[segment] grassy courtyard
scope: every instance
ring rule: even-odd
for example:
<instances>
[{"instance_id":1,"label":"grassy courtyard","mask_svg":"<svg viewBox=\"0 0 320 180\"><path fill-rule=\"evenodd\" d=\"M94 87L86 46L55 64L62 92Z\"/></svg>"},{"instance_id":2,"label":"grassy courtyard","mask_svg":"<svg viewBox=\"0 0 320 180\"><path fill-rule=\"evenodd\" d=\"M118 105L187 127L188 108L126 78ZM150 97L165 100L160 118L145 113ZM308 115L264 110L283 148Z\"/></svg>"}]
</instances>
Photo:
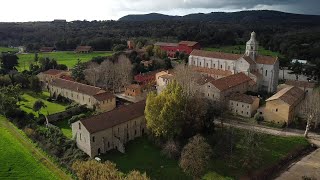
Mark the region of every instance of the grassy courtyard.
<instances>
[{"instance_id":1,"label":"grassy courtyard","mask_svg":"<svg viewBox=\"0 0 320 180\"><path fill-rule=\"evenodd\" d=\"M44 102L46 106L46 108L42 108L40 111L41 114L43 114L47 115L48 113L51 114L52 114L64 111L66 107L66 105L59 104L52 102L47 101L47 100L50 96L48 92L43 92L39 94L37 94L30 92L26 92L22 95L22 99L19 104L21 109L28 113L32 113L37 116L38 116L38 113L33 111L33 107L34 103L38 100L40 100Z\"/></svg>"},{"instance_id":2,"label":"grassy courtyard","mask_svg":"<svg viewBox=\"0 0 320 180\"><path fill-rule=\"evenodd\" d=\"M71 68L76 64L78 59L79 59L83 62L85 62L90 61L93 57L102 56L110 56L114 53L109 51L101 52L94 52L86 54L84 53L76 53L72 51L57 51L59 52L42 53L38 53L39 58L41 57L45 58L46 57L53 58L60 64L64 64ZM18 55L19 59L19 65L18 70L20 71L27 70L29 69L29 65L34 62L34 58L35 54L34 53L31 53L27 54L20 54Z\"/></svg>"},{"instance_id":3,"label":"grassy courtyard","mask_svg":"<svg viewBox=\"0 0 320 180\"><path fill-rule=\"evenodd\" d=\"M153 145L152 142L148 141L146 137L142 137L137 139L130 142L126 145L126 152L125 154L115 151L111 151L103 156L103 160L109 160L117 164L117 168L124 172L128 172L135 169L142 172L146 172L148 176L152 179L168 179L166 180L175 179L191 179L185 175L179 167L177 161L169 159L165 157L161 154L161 150Z\"/></svg>"},{"instance_id":4,"label":"grassy courtyard","mask_svg":"<svg viewBox=\"0 0 320 180\"><path fill-rule=\"evenodd\" d=\"M65 120L60 120L56 122L53 122L53 126L54 125L60 128L62 132L67 138L72 139L72 131L71 127L68 123L68 119L63 119Z\"/></svg>"},{"instance_id":5,"label":"grassy courtyard","mask_svg":"<svg viewBox=\"0 0 320 180\"><path fill-rule=\"evenodd\" d=\"M211 51L223 52L228 53L240 54L244 54L246 46L244 45L236 45L234 46L213 47L205 47L204 50ZM276 57L276 56L281 57L281 54L279 53L264 49L263 47L259 46L259 51L258 53L262 55Z\"/></svg>"},{"instance_id":6,"label":"grassy courtyard","mask_svg":"<svg viewBox=\"0 0 320 180\"><path fill-rule=\"evenodd\" d=\"M160 149L156 147L145 137L129 142L126 146L126 153L122 154L116 151L109 152L103 156L102 160L109 160L117 164L117 166L121 171L128 172L135 169L144 172L153 179L190 179L180 169L176 160L169 159L163 156ZM263 134L259 150L257 150L261 158L255 170L266 168L279 162L279 160L297 148L309 145L306 139L301 137L282 137ZM241 159L244 154L244 148L240 141L245 132L241 132L237 130L236 139L236 146L233 153L232 160L226 159L215 155L210 162L208 169L210 170L205 174L203 178L208 180L215 179L238 179L246 174L248 170L242 166Z\"/></svg>"},{"instance_id":7,"label":"grassy courtyard","mask_svg":"<svg viewBox=\"0 0 320 180\"><path fill-rule=\"evenodd\" d=\"M42 164L42 160L35 158L35 152L31 150L24 144L28 142L21 143L12 133L12 132L5 127L6 119L2 116L0 116L0 175L0 179L51 179L60 179L56 175L51 172L47 167Z\"/></svg>"}]
</instances>

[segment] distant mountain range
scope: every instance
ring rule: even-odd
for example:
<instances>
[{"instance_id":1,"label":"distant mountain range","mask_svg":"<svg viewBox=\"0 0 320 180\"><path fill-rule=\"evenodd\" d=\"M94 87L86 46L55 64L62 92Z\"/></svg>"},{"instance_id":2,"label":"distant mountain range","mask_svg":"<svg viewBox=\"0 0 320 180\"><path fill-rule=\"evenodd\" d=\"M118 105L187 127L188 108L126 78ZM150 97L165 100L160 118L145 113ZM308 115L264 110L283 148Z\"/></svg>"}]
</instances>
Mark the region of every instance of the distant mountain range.
<instances>
[{"instance_id":1,"label":"distant mountain range","mask_svg":"<svg viewBox=\"0 0 320 180\"><path fill-rule=\"evenodd\" d=\"M312 24L320 24L320 15L307 15L287 13L278 11L262 10L255 10L253 11L227 12L214 12L206 14L203 13L191 14L183 16L173 16L155 13L148 14L134 15L128 15L123 17L118 20L121 21L179 21L208 21L215 22L238 23L253 23L257 22L270 23L272 24L277 23L285 23L283 24L291 23L289 24L295 23L299 24L303 23Z\"/></svg>"}]
</instances>

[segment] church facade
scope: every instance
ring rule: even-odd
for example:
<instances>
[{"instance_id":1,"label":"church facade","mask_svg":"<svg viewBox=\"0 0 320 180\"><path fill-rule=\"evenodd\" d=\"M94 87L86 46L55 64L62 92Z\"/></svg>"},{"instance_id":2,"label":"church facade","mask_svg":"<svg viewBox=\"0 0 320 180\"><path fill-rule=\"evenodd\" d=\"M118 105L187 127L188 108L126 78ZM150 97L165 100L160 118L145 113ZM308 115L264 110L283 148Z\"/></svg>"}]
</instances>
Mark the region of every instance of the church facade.
<instances>
[{"instance_id":1,"label":"church facade","mask_svg":"<svg viewBox=\"0 0 320 180\"><path fill-rule=\"evenodd\" d=\"M245 54L234 54L218 52L207 51L199 50L193 50L189 57L189 65L201 70L205 74L214 78L222 78L230 75L239 73L243 73L250 77L257 83L259 90L270 92L275 92L277 88L279 75L279 61L277 57L263 56L259 55L258 51L259 45L256 39L256 33L252 31L250 40L246 43L246 50Z\"/></svg>"}]
</instances>

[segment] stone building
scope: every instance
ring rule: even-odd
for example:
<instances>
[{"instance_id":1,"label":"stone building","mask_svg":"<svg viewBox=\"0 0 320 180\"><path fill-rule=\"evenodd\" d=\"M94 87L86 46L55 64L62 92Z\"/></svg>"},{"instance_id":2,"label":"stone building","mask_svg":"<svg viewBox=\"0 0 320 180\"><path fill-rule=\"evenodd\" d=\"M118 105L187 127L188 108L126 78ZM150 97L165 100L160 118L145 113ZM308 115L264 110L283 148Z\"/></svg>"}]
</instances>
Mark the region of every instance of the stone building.
<instances>
[{"instance_id":1,"label":"stone building","mask_svg":"<svg viewBox=\"0 0 320 180\"><path fill-rule=\"evenodd\" d=\"M47 86L49 82L50 82L54 79L60 78L61 76L68 75L71 73L67 71L52 69L50 69L44 72L39 73L37 76L38 77L40 82L41 82L41 86L46 89L48 88Z\"/></svg>"},{"instance_id":2,"label":"stone building","mask_svg":"<svg viewBox=\"0 0 320 180\"><path fill-rule=\"evenodd\" d=\"M155 76L156 76L156 82L157 94L159 94L166 88L168 84L174 80L174 75L172 74L168 71L160 71L162 72L158 72Z\"/></svg>"},{"instance_id":3,"label":"stone building","mask_svg":"<svg viewBox=\"0 0 320 180\"><path fill-rule=\"evenodd\" d=\"M100 88L80 83L59 78L55 78L57 79L54 79L48 83L48 90L51 96L57 98L59 95L66 98L71 100L81 105L85 105L89 108L104 112L113 110L116 106L116 100L114 95Z\"/></svg>"},{"instance_id":4,"label":"stone building","mask_svg":"<svg viewBox=\"0 0 320 180\"><path fill-rule=\"evenodd\" d=\"M94 49L90 46L78 46L75 50L76 53L91 53L93 50Z\"/></svg>"},{"instance_id":5,"label":"stone building","mask_svg":"<svg viewBox=\"0 0 320 180\"><path fill-rule=\"evenodd\" d=\"M218 101L222 102L228 100L228 99L231 94L238 93L242 93L242 94L248 91L256 91L257 87L256 88L256 83L249 77L247 76L243 73L238 73L233 75L222 78L215 80L210 80L203 85L202 86L201 90L204 96L205 97L210 100Z\"/></svg>"},{"instance_id":6,"label":"stone building","mask_svg":"<svg viewBox=\"0 0 320 180\"><path fill-rule=\"evenodd\" d=\"M256 39L256 33L252 31L251 35L251 39L247 43L246 47L246 51L244 55L218 52L205 51L201 50L193 50L189 57L189 65L201 68L202 72L215 78L220 78L225 77L231 74L236 74L241 72L245 74L255 80L260 90L264 90L270 92L275 92L277 88L279 75L279 62L277 58L266 56L259 55L258 50L258 43ZM211 69L206 72L202 69Z\"/></svg>"},{"instance_id":7,"label":"stone building","mask_svg":"<svg viewBox=\"0 0 320 180\"><path fill-rule=\"evenodd\" d=\"M297 87L290 86L281 90L274 95L268 99L266 101L266 106L260 109L259 110L260 115L262 115L266 121L272 121L276 123L285 123L290 124L296 115L298 115L301 102L302 102L305 96L305 95L304 91Z\"/></svg>"},{"instance_id":8,"label":"stone building","mask_svg":"<svg viewBox=\"0 0 320 180\"><path fill-rule=\"evenodd\" d=\"M311 82L303 81L290 80L286 80L285 84L289 86L294 86L299 88L305 92L307 96L308 95L311 95L313 92L313 90L316 86L316 84Z\"/></svg>"},{"instance_id":9,"label":"stone building","mask_svg":"<svg viewBox=\"0 0 320 180\"><path fill-rule=\"evenodd\" d=\"M134 96L132 97L140 96L142 95L142 91L143 91L141 86L137 84L132 84L128 86L125 88L125 95L128 96Z\"/></svg>"},{"instance_id":10,"label":"stone building","mask_svg":"<svg viewBox=\"0 0 320 180\"><path fill-rule=\"evenodd\" d=\"M178 43L176 43L158 42L153 45L156 46L160 47L160 49L166 52L169 57L175 57L176 53L176 52L188 54L189 55L192 51L196 49L200 49L200 45L198 42L190 41L182 41Z\"/></svg>"},{"instance_id":11,"label":"stone building","mask_svg":"<svg viewBox=\"0 0 320 180\"><path fill-rule=\"evenodd\" d=\"M106 152L112 149L116 149L124 153L124 144L131 140L141 136L146 132L146 124L144 116L145 101L144 101L122 107L109 112L104 113L99 115L80 120L72 124L72 132L75 139L78 147L92 158L98 155Z\"/></svg>"},{"instance_id":12,"label":"stone building","mask_svg":"<svg viewBox=\"0 0 320 180\"><path fill-rule=\"evenodd\" d=\"M259 103L260 99L257 97L244 94L236 93L234 94L232 94L229 98L229 109L232 113L237 114L241 116L247 117L249 118L254 116L257 111L257 110L259 107Z\"/></svg>"}]
</instances>

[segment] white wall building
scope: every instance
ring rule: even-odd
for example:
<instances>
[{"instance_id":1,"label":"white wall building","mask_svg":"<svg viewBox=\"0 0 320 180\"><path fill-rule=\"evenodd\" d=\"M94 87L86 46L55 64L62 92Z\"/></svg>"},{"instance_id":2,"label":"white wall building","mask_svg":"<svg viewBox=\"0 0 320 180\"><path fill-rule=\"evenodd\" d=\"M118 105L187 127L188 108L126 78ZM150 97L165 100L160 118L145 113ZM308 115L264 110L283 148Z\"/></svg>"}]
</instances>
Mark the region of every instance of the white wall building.
<instances>
[{"instance_id":1,"label":"white wall building","mask_svg":"<svg viewBox=\"0 0 320 180\"><path fill-rule=\"evenodd\" d=\"M225 71L225 74L234 74L242 72L244 73L256 81L258 85L260 90L264 90L270 92L275 92L277 89L279 74L279 62L277 57L263 56L258 54L258 49L259 45L256 39L256 33L252 31L251 35L251 39L247 42L246 47L246 51L244 55L226 53L206 51L199 50L195 50L190 54L189 59L189 65L192 66L210 69L215 69L221 71ZM217 77L212 74L207 74L211 76Z\"/></svg>"}]
</instances>

